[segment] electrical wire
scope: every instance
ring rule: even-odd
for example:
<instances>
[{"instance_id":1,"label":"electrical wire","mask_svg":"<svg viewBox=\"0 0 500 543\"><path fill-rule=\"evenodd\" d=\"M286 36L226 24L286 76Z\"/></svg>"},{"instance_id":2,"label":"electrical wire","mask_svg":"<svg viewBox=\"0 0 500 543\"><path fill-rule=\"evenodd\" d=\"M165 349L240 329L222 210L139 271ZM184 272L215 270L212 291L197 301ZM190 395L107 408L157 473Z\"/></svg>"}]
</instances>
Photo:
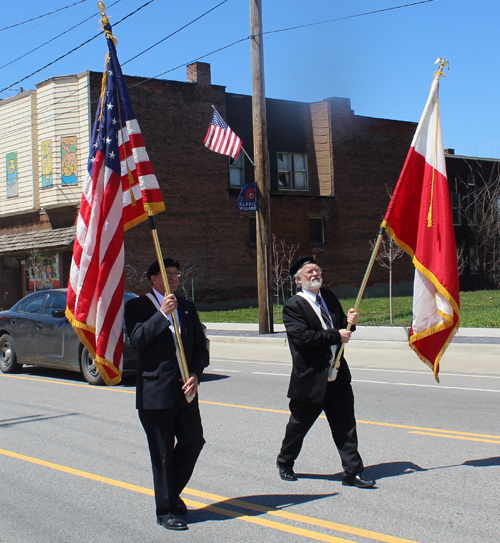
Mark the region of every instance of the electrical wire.
<instances>
[{"instance_id":1,"label":"electrical wire","mask_svg":"<svg viewBox=\"0 0 500 543\"><path fill-rule=\"evenodd\" d=\"M28 52L7 63L2 66L0 66L0 70L22 59L52 42L80 26L86 22L99 15L95 13L93 15L84 20L72 27L58 35L52 38L46 42L40 45ZM118 0L109 6L110 8L123 0Z\"/></svg>"},{"instance_id":2,"label":"electrical wire","mask_svg":"<svg viewBox=\"0 0 500 543\"><path fill-rule=\"evenodd\" d=\"M394 10L399 9L410 7L436 1L434 0L422 0L414 3L392 7L354 15L337 18L303 25L270 31L263 32L262 34L269 34L282 32L304 28L334 22L356 18Z\"/></svg>"},{"instance_id":3,"label":"electrical wire","mask_svg":"<svg viewBox=\"0 0 500 543\"><path fill-rule=\"evenodd\" d=\"M162 43L173 36L202 18L210 13L219 7L227 2L229 0L224 0L217 5L201 15L185 25L177 30L156 43L135 56L131 58L125 62L121 64L122 66L128 63Z\"/></svg>"},{"instance_id":4,"label":"electrical wire","mask_svg":"<svg viewBox=\"0 0 500 543\"><path fill-rule=\"evenodd\" d=\"M79 0L79 1L67 6L60 8L56 10L36 17L4 28L0 28L0 32L14 28L34 21L48 16L57 13L66 9L70 8L87 1L88 0Z\"/></svg>"},{"instance_id":5,"label":"electrical wire","mask_svg":"<svg viewBox=\"0 0 500 543\"><path fill-rule=\"evenodd\" d=\"M1 93L33 76L34 75L42 71L48 67L56 63L92 41L98 37L103 35L101 31L99 33L84 42L58 58L19 80L14 83L9 85L5 88L0 90L0 94ZM156 0L150 0L144 4L137 9L126 16L113 25L116 26L141 10Z\"/></svg>"}]
</instances>

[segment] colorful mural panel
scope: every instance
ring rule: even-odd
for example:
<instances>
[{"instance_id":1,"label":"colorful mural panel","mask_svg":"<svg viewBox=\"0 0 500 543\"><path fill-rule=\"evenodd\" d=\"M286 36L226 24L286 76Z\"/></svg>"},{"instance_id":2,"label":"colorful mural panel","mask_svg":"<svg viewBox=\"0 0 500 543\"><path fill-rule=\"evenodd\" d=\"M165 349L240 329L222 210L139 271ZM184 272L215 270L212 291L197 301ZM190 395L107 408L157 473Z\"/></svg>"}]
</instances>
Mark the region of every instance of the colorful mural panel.
<instances>
[{"instance_id":1,"label":"colorful mural panel","mask_svg":"<svg viewBox=\"0 0 500 543\"><path fill-rule=\"evenodd\" d=\"M7 194L7 198L16 197L18 196L18 169L17 152L12 152L7 154L6 155L6 170Z\"/></svg>"},{"instance_id":2,"label":"colorful mural panel","mask_svg":"<svg viewBox=\"0 0 500 543\"><path fill-rule=\"evenodd\" d=\"M78 183L78 174L77 167L78 163L77 150L77 136L61 137L61 158L62 180L62 186L75 185Z\"/></svg>"},{"instance_id":3,"label":"colorful mural panel","mask_svg":"<svg viewBox=\"0 0 500 543\"><path fill-rule=\"evenodd\" d=\"M49 188L53 186L53 168L52 145L52 140L46 140L41 143L42 171L42 188Z\"/></svg>"},{"instance_id":4,"label":"colorful mural panel","mask_svg":"<svg viewBox=\"0 0 500 543\"><path fill-rule=\"evenodd\" d=\"M28 291L52 289L60 287L59 260L59 253L53 254L33 254L27 259L26 263L28 274Z\"/></svg>"}]
</instances>

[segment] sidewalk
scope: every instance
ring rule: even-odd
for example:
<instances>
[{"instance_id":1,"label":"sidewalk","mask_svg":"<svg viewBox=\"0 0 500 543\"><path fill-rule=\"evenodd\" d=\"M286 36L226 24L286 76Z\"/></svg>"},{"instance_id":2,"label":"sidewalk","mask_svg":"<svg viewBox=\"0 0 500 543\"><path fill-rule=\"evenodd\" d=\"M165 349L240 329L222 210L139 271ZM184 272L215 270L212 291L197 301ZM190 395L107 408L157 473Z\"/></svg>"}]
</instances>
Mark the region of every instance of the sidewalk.
<instances>
[{"instance_id":1,"label":"sidewalk","mask_svg":"<svg viewBox=\"0 0 500 543\"><path fill-rule=\"evenodd\" d=\"M351 368L374 370L379 369L387 369L401 371L427 371L426 367L409 347L405 331L403 327L375 327L359 326L346 348L348 361ZM275 325L275 334L259 334L257 324L207 323L208 336L211 341L211 354L212 358L275 361L291 366L290 354L283 325ZM440 374L455 373L470 375L490 375L500 379L500 329L461 328L458 332L443 357Z\"/></svg>"},{"instance_id":2,"label":"sidewalk","mask_svg":"<svg viewBox=\"0 0 500 543\"><path fill-rule=\"evenodd\" d=\"M259 324L231 323L206 323L209 336L222 341L224 337L230 338L229 341L237 341L237 337L247 341L250 338L255 338L261 340L277 340L282 341L286 336L284 325L278 324L274 325L274 334L259 334ZM356 343L361 341L400 342L408 343L406 330L402 327L396 327L384 326L380 327L370 326L357 326L356 330L352 337L351 342ZM500 328L460 328L457 333L452 342L453 343L484 344L500 345Z\"/></svg>"}]
</instances>

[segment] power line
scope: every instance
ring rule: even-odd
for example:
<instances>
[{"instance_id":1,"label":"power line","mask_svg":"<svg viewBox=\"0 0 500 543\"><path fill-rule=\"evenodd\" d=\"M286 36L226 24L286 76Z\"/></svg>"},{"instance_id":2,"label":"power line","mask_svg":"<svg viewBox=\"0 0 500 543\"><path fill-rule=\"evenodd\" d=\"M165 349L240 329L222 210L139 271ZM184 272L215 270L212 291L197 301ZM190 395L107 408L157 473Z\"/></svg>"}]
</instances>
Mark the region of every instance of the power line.
<instances>
[{"instance_id":1,"label":"power line","mask_svg":"<svg viewBox=\"0 0 500 543\"><path fill-rule=\"evenodd\" d=\"M189 26L213 11L228 1L229 0L224 0L217 5L201 15L185 25L177 30L156 43L135 56L125 62L121 64L122 66L130 62L160 44Z\"/></svg>"},{"instance_id":2,"label":"power line","mask_svg":"<svg viewBox=\"0 0 500 543\"><path fill-rule=\"evenodd\" d=\"M410 7L436 1L434 0L422 0L414 3L387 8L359 14L342 17L308 24L265 32L262 33L263 35L268 34L276 33L299 29L318 25L350 19L361 17L394 10L399 9Z\"/></svg>"},{"instance_id":3,"label":"power line","mask_svg":"<svg viewBox=\"0 0 500 543\"><path fill-rule=\"evenodd\" d=\"M68 56L77 50L81 48L103 34L100 32L84 42L78 46L74 48L65 54L28 75L3 89L0 92L1 93L23 81L42 71L46 68L54 64L60 60ZM137 9L126 16L113 25L116 26L141 10L156 0L150 0L144 4Z\"/></svg>"},{"instance_id":4,"label":"power line","mask_svg":"<svg viewBox=\"0 0 500 543\"><path fill-rule=\"evenodd\" d=\"M28 52L7 63L2 66L0 66L0 70L12 64L38 50L66 34L85 23L100 14L94 14L81 22L65 31L49 40L41 45L40 45ZM118 0L109 6L110 8L123 0Z\"/></svg>"},{"instance_id":5,"label":"power line","mask_svg":"<svg viewBox=\"0 0 500 543\"><path fill-rule=\"evenodd\" d=\"M56 10L36 17L7 27L0 29L0 32L23 25L30 22L40 19L59 12L64 10L75 6L88 0L79 0L79 1L72 4Z\"/></svg>"}]
</instances>

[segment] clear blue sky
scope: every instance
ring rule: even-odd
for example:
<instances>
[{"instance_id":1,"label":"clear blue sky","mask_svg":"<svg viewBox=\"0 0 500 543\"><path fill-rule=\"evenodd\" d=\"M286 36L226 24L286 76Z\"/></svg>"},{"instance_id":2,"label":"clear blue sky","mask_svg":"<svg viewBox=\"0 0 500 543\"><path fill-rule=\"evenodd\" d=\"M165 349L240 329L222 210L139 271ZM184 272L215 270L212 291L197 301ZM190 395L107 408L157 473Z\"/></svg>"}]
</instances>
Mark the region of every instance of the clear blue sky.
<instances>
[{"instance_id":1,"label":"clear blue sky","mask_svg":"<svg viewBox=\"0 0 500 543\"><path fill-rule=\"evenodd\" d=\"M264 39L266 96L273 98L312 102L333 96L349 98L356 115L418 122L424 107L435 68L434 61L440 56L449 59L450 70L440 83L441 115L445 147L455 148L456 154L500 158L499 41L500 2L496 0L435 0L418 5L356 17L351 16L413 3L405 0L262 0L264 32L333 19L350 18L300 29L267 34ZM116 24L149 0L108 0L106 4L118 43L118 55L126 74L186 81L185 67L169 71L249 35L249 0L228 0L209 14L135 60L128 60L217 5L223 0L155 0L133 16ZM101 36L64 58L23 81L19 81L99 33L99 18L96 0L86 0L55 14L0 32L0 67L33 50L31 54L0 69L0 89L11 89L0 93L0 99L14 95L19 88L34 89L37 83L54 76L79 73L84 70L102 71L106 49L105 39ZM212 65L212 83L226 86L228 92L251 94L250 44L247 40L203 59ZM3 2L1 29L73 4L79 0L23 1ZM88 21L46 45L41 45L90 17Z\"/></svg>"}]
</instances>

